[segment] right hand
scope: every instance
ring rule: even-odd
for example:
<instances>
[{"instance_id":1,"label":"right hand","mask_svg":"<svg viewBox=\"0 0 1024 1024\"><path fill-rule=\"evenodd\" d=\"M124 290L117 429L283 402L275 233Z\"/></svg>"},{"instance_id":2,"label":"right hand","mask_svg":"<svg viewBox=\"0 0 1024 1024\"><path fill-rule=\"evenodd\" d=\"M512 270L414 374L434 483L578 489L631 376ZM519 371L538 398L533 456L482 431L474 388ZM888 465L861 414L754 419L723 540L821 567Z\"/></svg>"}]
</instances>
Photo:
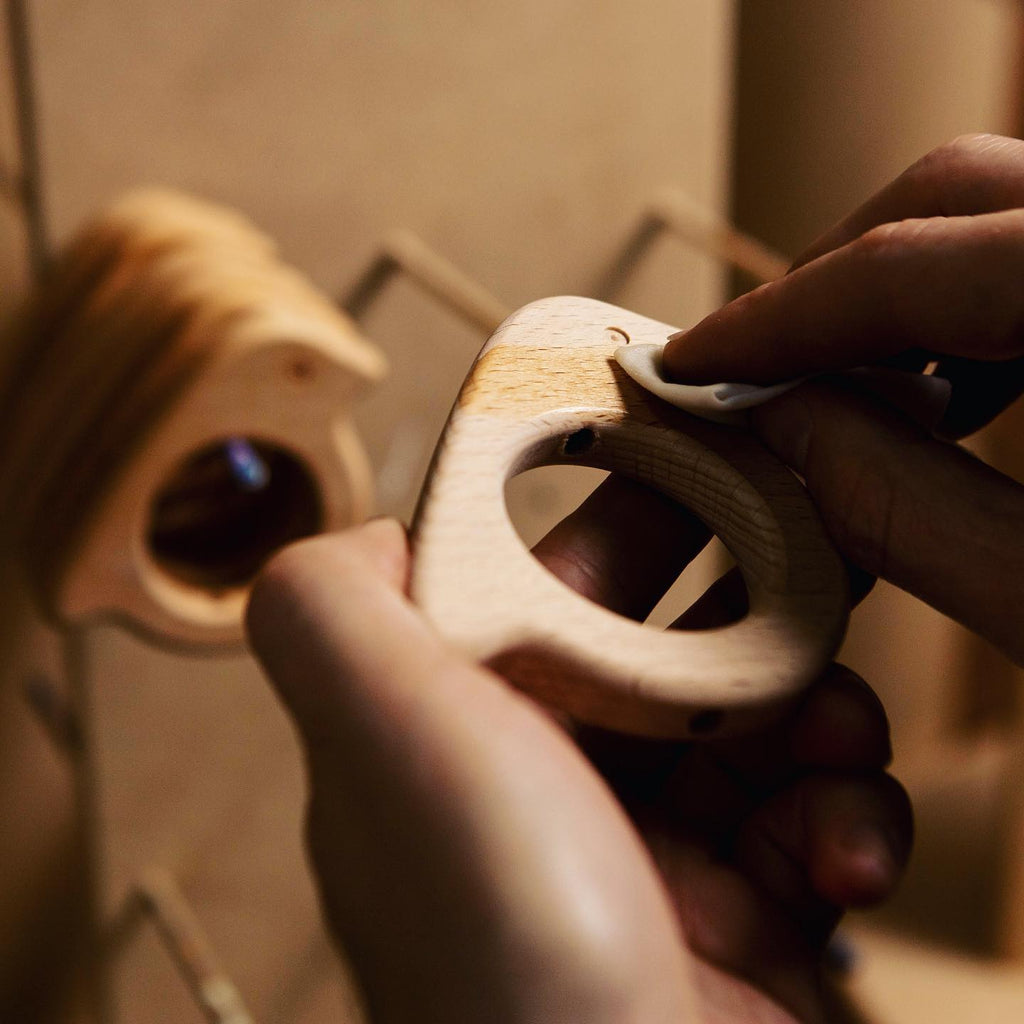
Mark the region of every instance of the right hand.
<instances>
[{"instance_id":1,"label":"right hand","mask_svg":"<svg viewBox=\"0 0 1024 1024\"><path fill-rule=\"evenodd\" d=\"M737 299L669 342L663 358L668 377L685 383L741 381L761 384L875 364L919 371L936 360L935 374L952 382L951 400L939 425L918 419L919 404L888 389L885 401L847 378L813 381L754 411L751 425L769 447L803 477L835 542L852 563L909 591L988 638L1018 664L1024 666L1024 488L950 442L989 422L1024 391L1024 141L971 135L930 153L810 247L784 277Z\"/></svg>"},{"instance_id":2,"label":"right hand","mask_svg":"<svg viewBox=\"0 0 1024 1024\"><path fill-rule=\"evenodd\" d=\"M909 850L912 823L906 795L885 770L890 752L885 712L866 684L847 669L832 665L783 718L760 733L693 744L630 737L561 720L443 641L407 598L410 555L398 523L378 521L336 536L306 540L274 558L255 586L247 619L254 648L298 727L310 776L309 847L328 919L348 953L374 1022L697 1022L704 1024L820 1024L837 1019L820 971L821 951L844 908L878 903L897 885ZM534 549L550 571L591 599L642 620L679 569L708 539L702 523L657 493L613 476ZM707 627L730 612L716 587L688 615Z\"/></svg>"}]
</instances>

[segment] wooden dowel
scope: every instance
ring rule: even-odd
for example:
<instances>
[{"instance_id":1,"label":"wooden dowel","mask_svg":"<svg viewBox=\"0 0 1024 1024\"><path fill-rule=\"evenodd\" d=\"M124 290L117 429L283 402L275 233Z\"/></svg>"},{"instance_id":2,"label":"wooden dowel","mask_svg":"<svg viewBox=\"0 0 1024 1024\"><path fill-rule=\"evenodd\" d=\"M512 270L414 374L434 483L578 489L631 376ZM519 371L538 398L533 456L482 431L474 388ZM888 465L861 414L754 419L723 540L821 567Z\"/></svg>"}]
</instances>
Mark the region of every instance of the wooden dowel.
<instances>
[{"instance_id":1,"label":"wooden dowel","mask_svg":"<svg viewBox=\"0 0 1024 1024\"><path fill-rule=\"evenodd\" d=\"M399 230L387 236L376 259L341 302L342 307L355 318L362 316L383 288L397 272L404 273L426 292L484 333L491 334L508 315L509 309L483 287L409 231Z\"/></svg>"},{"instance_id":2,"label":"wooden dowel","mask_svg":"<svg viewBox=\"0 0 1024 1024\"><path fill-rule=\"evenodd\" d=\"M745 272L760 283L766 283L785 275L790 261L758 240L744 233L714 215L677 190L663 192L651 206L650 217L680 238L736 268Z\"/></svg>"},{"instance_id":3,"label":"wooden dowel","mask_svg":"<svg viewBox=\"0 0 1024 1024\"><path fill-rule=\"evenodd\" d=\"M202 926L173 877L163 869L149 868L138 881L135 894L142 908L154 921L158 934L173 958L190 991L210 1024L253 1024L253 1019L235 985L224 971Z\"/></svg>"},{"instance_id":4,"label":"wooden dowel","mask_svg":"<svg viewBox=\"0 0 1024 1024\"><path fill-rule=\"evenodd\" d=\"M740 231L677 190L665 190L650 204L633 232L595 288L594 296L607 300L614 299L658 238L665 232L669 232L699 251L746 273L760 284L783 276L788 268L788 260L756 239Z\"/></svg>"},{"instance_id":5,"label":"wooden dowel","mask_svg":"<svg viewBox=\"0 0 1024 1024\"><path fill-rule=\"evenodd\" d=\"M15 103L17 133L21 172L18 179L19 191L25 217L29 261L34 278L38 280L49 261L50 247L43 195L41 163L39 152L38 123L34 78L32 70L32 52L26 0L6 0L6 10L11 56L11 72Z\"/></svg>"},{"instance_id":6,"label":"wooden dowel","mask_svg":"<svg viewBox=\"0 0 1024 1024\"><path fill-rule=\"evenodd\" d=\"M20 207L22 200L23 189L19 174L4 162L0 160L0 198Z\"/></svg>"}]
</instances>

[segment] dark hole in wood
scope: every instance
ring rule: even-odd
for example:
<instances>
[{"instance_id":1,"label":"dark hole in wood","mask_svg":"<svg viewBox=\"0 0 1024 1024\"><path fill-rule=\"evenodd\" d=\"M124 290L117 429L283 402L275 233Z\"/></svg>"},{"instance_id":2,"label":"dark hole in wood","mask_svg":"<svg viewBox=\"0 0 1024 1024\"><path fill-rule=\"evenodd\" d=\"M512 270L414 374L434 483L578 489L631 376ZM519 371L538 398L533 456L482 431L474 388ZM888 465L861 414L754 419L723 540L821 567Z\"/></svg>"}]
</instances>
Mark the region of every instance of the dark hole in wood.
<instances>
[{"instance_id":1,"label":"dark hole in wood","mask_svg":"<svg viewBox=\"0 0 1024 1024\"><path fill-rule=\"evenodd\" d=\"M311 473L298 458L276 446L243 438L232 438L205 448L188 457L161 489L154 500L147 541L154 560L168 574L191 585L215 589L244 586L251 581L265 561L284 545L321 531L323 522L321 496Z\"/></svg>"},{"instance_id":2,"label":"dark hole in wood","mask_svg":"<svg viewBox=\"0 0 1024 1024\"><path fill-rule=\"evenodd\" d=\"M572 457L584 454L593 447L597 439L596 433L591 428L582 428L567 436L564 441L562 448L564 455Z\"/></svg>"}]
</instances>

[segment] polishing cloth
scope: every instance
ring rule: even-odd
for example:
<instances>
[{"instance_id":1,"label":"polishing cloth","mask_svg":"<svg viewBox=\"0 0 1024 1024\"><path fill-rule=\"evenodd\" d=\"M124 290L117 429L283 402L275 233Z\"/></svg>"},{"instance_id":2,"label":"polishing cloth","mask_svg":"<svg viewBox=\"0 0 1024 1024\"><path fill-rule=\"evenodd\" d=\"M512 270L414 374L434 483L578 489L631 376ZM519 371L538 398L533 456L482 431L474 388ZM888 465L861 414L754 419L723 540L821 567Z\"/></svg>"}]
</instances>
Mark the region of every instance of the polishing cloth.
<instances>
[{"instance_id":1,"label":"polishing cloth","mask_svg":"<svg viewBox=\"0 0 1024 1024\"><path fill-rule=\"evenodd\" d=\"M648 391L689 413L714 421L734 425L743 425L746 421L745 411L780 395L802 383L804 378L766 386L737 383L725 383L700 386L671 383L664 379L662 365L663 346L655 344L622 345L614 353L614 358L630 377Z\"/></svg>"},{"instance_id":2,"label":"polishing cloth","mask_svg":"<svg viewBox=\"0 0 1024 1024\"><path fill-rule=\"evenodd\" d=\"M631 378L648 391L691 414L725 424L742 426L747 424L747 411L783 394L809 379L805 377L767 386L738 383L724 383L700 386L672 383L664 379L662 363L663 346L656 344L621 345L614 353L614 358ZM951 397L952 385L949 380L935 375L897 370L877 366L847 370L843 374L864 389L894 405L913 420L930 431L939 429Z\"/></svg>"}]
</instances>

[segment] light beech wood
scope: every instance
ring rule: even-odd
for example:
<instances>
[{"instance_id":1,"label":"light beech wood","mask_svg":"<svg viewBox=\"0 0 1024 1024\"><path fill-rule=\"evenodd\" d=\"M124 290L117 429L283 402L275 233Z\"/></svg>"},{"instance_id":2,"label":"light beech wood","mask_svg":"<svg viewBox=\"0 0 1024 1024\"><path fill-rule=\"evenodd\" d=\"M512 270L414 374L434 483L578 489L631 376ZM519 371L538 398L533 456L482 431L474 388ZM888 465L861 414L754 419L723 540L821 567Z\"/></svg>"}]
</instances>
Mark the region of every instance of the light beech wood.
<instances>
[{"instance_id":1,"label":"light beech wood","mask_svg":"<svg viewBox=\"0 0 1024 1024\"><path fill-rule=\"evenodd\" d=\"M654 735L716 735L744 728L778 710L823 669L843 637L848 607L844 570L803 490L792 474L742 430L702 422L668 405L632 383L611 356L622 343L661 343L675 328L593 300L562 297L533 303L512 315L484 347L461 392L441 440L414 524L413 597L448 639L546 701L592 723ZM555 578L527 553L507 515L502 492L508 478L535 465L574 462L621 473L653 486L687 506L719 534L740 565L750 596L750 613L739 622L716 630L655 632L586 601Z\"/></svg>"}]
</instances>

